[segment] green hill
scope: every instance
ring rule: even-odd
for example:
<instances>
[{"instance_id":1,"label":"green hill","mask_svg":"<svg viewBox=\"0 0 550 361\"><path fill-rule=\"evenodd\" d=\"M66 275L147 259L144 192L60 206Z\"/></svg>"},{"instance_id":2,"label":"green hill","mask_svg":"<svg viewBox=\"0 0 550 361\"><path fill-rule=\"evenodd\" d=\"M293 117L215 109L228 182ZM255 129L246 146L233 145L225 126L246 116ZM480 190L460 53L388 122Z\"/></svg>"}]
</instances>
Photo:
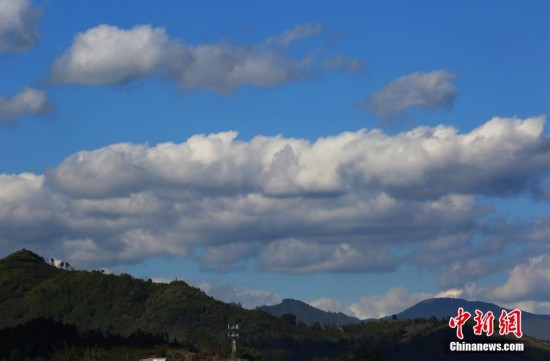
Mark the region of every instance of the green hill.
<instances>
[{"instance_id":1,"label":"green hill","mask_svg":"<svg viewBox=\"0 0 550 361\"><path fill-rule=\"evenodd\" d=\"M75 325L81 330L95 329L123 335L127 335L139 330L150 332L164 332L171 337L190 338L202 332L208 333L216 338L216 334L224 337L224 329L228 323L247 323L250 332L260 336L271 331L282 332L291 326L276 318L259 311L251 311L228 305L205 295L203 291L190 286L182 281L175 281L168 284L160 284L133 278L127 274L118 275L106 274L99 271L70 271L57 268L47 263L39 256L27 250L22 250L0 260L0 327L11 327L41 317Z\"/></svg>"}]
</instances>

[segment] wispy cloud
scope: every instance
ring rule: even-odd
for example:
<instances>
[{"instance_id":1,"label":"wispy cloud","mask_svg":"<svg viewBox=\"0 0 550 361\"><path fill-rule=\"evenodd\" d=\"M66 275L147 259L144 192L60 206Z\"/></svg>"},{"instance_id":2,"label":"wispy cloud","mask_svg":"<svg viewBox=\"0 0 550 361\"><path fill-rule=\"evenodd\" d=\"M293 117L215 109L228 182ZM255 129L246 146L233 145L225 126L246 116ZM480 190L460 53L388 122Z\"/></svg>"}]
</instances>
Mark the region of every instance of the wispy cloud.
<instances>
[{"instance_id":1,"label":"wispy cloud","mask_svg":"<svg viewBox=\"0 0 550 361\"><path fill-rule=\"evenodd\" d=\"M324 67L325 70L341 69L352 73L355 72L363 72L366 67L363 61L342 55L338 55L334 57L330 57L325 60Z\"/></svg>"},{"instance_id":2,"label":"wispy cloud","mask_svg":"<svg viewBox=\"0 0 550 361\"><path fill-rule=\"evenodd\" d=\"M265 44L278 46L282 47L286 47L298 41L315 36L321 33L323 28L322 24L316 23L307 23L305 24L299 25L292 29L284 31L283 33L272 37L267 40Z\"/></svg>"},{"instance_id":3,"label":"wispy cloud","mask_svg":"<svg viewBox=\"0 0 550 361\"><path fill-rule=\"evenodd\" d=\"M429 110L432 110L440 108L449 110L453 107L457 92L452 82L456 77L456 75L446 70L440 70L425 73L417 72L412 74L406 75L392 81L356 105L361 108L369 108L374 110L377 114L383 118L391 118L403 113L410 107L417 107Z\"/></svg>"},{"instance_id":4,"label":"wispy cloud","mask_svg":"<svg viewBox=\"0 0 550 361\"><path fill-rule=\"evenodd\" d=\"M27 88L20 92L8 97L0 97L0 126L10 127L14 126L21 117L28 114L33 115L42 115L50 112L53 110L53 106L47 99L46 93L43 91L31 88Z\"/></svg>"},{"instance_id":5,"label":"wispy cloud","mask_svg":"<svg viewBox=\"0 0 550 361\"><path fill-rule=\"evenodd\" d=\"M267 290L254 290L241 286L219 285L214 285L208 282L204 282L197 286L210 296L227 303L236 303L240 304L245 308L251 309L263 305L273 305L278 303L282 300L278 293Z\"/></svg>"}]
</instances>

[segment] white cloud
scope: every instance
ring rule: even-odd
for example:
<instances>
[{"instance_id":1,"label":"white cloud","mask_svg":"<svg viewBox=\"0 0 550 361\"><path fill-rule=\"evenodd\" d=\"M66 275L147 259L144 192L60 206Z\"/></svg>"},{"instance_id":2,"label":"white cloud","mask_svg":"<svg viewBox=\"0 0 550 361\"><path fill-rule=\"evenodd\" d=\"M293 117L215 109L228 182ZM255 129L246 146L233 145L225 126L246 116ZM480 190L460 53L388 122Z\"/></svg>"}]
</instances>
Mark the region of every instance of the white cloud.
<instances>
[{"instance_id":1,"label":"white cloud","mask_svg":"<svg viewBox=\"0 0 550 361\"><path fill-rule=\"evenodd\" d=\"M463 292L462 290L458 289L448 289L443 291L442 291L435 295L434 298L459 298L462 296Z\"/></svg>"},{"instance_id":2,"label":"white cloud","mask_svg":"<svg viewBox=\"0 0 550 361\"><path fill-rule=\"evenodd\" d=\"M165 60L167 48L170 44L168 37L163 28L153 28L149 25L137 26L129 30L120 29L114 26L100 25L76 36L72 45L61 57L56 60L52 67L52 80L61 83L72 83L90 85L109 85L121 83L151 75L159 70Z\"/></svg>"},{"instance_id":3,"label":"white cloud","mask_svg":"<svg viewBox=\"0 0 550 361\"><path fill-rule=\"evenodd\" d=\"M232 45L228 43L201 44L195 45L187 44L180 40L169 38L164 28L155 28L150 25L140 25L128 30L108 25L101 25L78 34L70 48L53 63L50 79L54 82L60 83L91 85L113 85L146 78L158 72L165 79L174 81L182 91L190 91L196 89L206 89L224 93L230 92L242 85L273 86L296 80L305 76L310 72L313 65L310 58L295 59L284 53L284 47L296 41L317 35L321 30L321 25L306 24L297 27L269 40L264 44L246 47Z\"/></svg>"},{"instance_id":4,"label":"white cloud","mask_svg":"<svg viewBox=\"0 0 550 361\"><path fill-rule=\"evenodd\" d=\"M27 0L0 0L0 50L17 51L26 50L34 45L38 38L38 33L37 24L41 15L41 11L32 7L31 2Z\"/></svg>"},{"instance_id":5,"label":"white cloud","mask_svg":"<svg viewBox=\"0 0 550 361\"><path fill-rule=\"evenodd\" d=\"M47 173L48 181L57 188L79 197L101 197L127 194L156 187L183 189L209 193L216 190L223 193L246 194L253 192L282 196L315 194L327 196L352 192L382 192L377 199L390 207L392 198L435 198L453 193L464 194L511 194L523 191L550 167L549 139L543 134L545 118L537 117L523 120L512 118L495 118L467 134L461 135L452 127L438 126L433 128L421 127L393 136L385 135L378 130L349 132L311 142L303 139L258 136L247 142L236 140L237 132L226 132L207 136L197 135L180 144L166 143L153 147L131 144L117 144L93 151L81 152L69 157L58 166ZM451 197L446 200L458 208L465 198ZM448 203L433 206L448 207Z\"/></svg>"},{"instance_id":6,"label":"white cloud","mask_svg":"<svg viewBox=\"0 0 550 361\"><path fill-rule=\"evenodd\" d=\"M520 309L529 312L537 314L550 315L550 302L546 301L523 301L521 302L509 302L504 304L507 308L514 309Z\"/></svg>"},{"instance_id":7,"label":"white cloud","mask_svg":"<svg viewBox=\"0 0 550 361\"><path fill-rule=\"evenodd\" d=\"M9 203L14 205L18 203L23 203L33 196L41 191L43 185L44 177L32 174L33 173L22 173L18 175L0 174L0 199L2 203Z\"/></svg>"},{"instance_id":8,"label":"white cloud","mask_svg":"<svg viewBox=\"0 0 550 361\"><path fill-rule=\"evenodd\" d=\"M19 118L27 114L38 115L44 114L50 112L53 108L52 104L47 100L46 93L43 91L31 88L27 88L22 91L9 97L0 97L0 125L9 126L13 126Z\"/></svg>"},{"instance_id":9,"label":"white cloud","mask_svg":"<svg viewBox=\"0 0 550 361\"><path fill-rule=\"evenodd\" d=\"M511 270L508 278L504 285L496 288L490 292L491 299L495 299L507 302L536 301L549 302L548 295L550 295L550 254L543 254L529 259L527 263L521 264L516 266Z\"/></svg>"},{"instance_id":10,"label":"white cloud","mask_svg":"<svg viewBox=\"0 0 550 361\"><path fill-rule=\"evenodd\" d=\"M451 81L455 79L456 75L446 70L439 70L425 73L417 72L412 74L406 75L392 81L382 88L358 104L359 107L366 107L374 109L381 116L386 118L395 116L403 112L410 107L419 107L429 110L433 110L439 108L452 109L456 95L456 90Z\"/></svg>"},{"instance_id":11,"label":"white cloud","mask_svg":"<svg viewBox=\"0 0 550 361\"><path fill-rule=\"evenodd\" d=\"M342 312L343 310L342 302L338 300L331 298L327 297L323 297L310 302L309 304L314 307L328 312Z\"/></svg>"},{"instance_id":12,"label":"white cloud","mask_svg":"<svg viewBox=\"0 0 550 361\"><path fill-rule=\"evenodd\" d=\"M360 319L375 318L379 318L396 314L406 309L423 300L433 297L432 293L409 293L402 287L391 288L385 295L376 295L363 297L356 303L351 304L348 309L351 314Z\"/></svg>"},{"instance_id":13,"label":"white cloud","mask_svg":"<svg viewBox=\"0 0 550 361\"><path fill-rule=\"evenodd\" d=\"M44 177L28 173L17 174L19 175L0 174L0 228L2 231L0 234L0 244L31 244L39 239L52 237L56 226L54 210L61 206L53 196L48 192L44 192Z\"/></svg>"}]
</instances>

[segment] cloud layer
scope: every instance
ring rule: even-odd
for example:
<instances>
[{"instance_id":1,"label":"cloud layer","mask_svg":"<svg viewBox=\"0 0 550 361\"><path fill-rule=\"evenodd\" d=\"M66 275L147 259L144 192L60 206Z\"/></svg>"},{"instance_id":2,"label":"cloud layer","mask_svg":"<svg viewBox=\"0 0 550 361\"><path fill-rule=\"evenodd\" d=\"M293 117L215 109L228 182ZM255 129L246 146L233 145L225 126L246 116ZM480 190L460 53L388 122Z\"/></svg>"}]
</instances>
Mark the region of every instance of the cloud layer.
<instances>
[{"instance_id":1,"label":"cloud layer","mask_svg":"<svg viewBox=\"0 0 550 361\"><path fill-rule=\"evenodd\" d=\"M417 72L412 74L406 75L392 81L366 99L358 103L359 107L374 109L378 115L384 118L390 118L405 112L407 108L413 107L417 107L429 110L439 109L452 109L456 95L456 90L452 83L456 75L446 70L440 70L425 73Z\"/></svg>"},{"instance_id":2,"label":"cloud layer","mask_svg":"<svg viewBox=\"0 0 550 361\"><path fill-rule=\"evenodd\" d=\"M537 117L522 120L513 118L495 118L468 133L462 134L452 127L420 127L390 137L379 130L348 132L316 140L258 136L248 141L237 140L235 132L193 136L183 143L163 143L155 146L122 143L91 151L78 152L44 174L1 175L0 180L0 246L13 249L29 246L38 249L55 250L76 265L110 266L140 261L148 257L167 255L195 258L205 269L221 272L251 267L266 271L288 273L342 272L365 273L389 272L404 264L441 271L440 286L446 288L458 286L502 269L509 254L540 254L544 229L542 221L537 227L538 233L526 234L524 245L514 244L479 218L490 215L491 209L476 202L476 195L509 195L527 192L544 177L550 168L549 138L543 133L545 119ZM460 280L450 277L456 269L468 270ZM511 261L515 266L525 260L523 256ZM474 234L480 240L472 247ZM491 263L487 259L503 261Z\"/></svg>"},{"instance_id":3,"label":"cloud layer","mask_svg":"<svg viewBox=\"0 0 550 361\"><path fill-rule=\"evenodd\" d=\"M41 13L38 9L32 7L30 1L26 0L0 0L0 50L11 51L18 51L27 50L35 44L38 38L38 31L37 26Z\"/></svg>"},{"instance_id":4,"label":"cloud layer","mask_svg":"<svg viewBox=\"0 0 550 361\"><path fill-rule=\"evenodd\" d=\"M175 82L181 91L206 89L227 94L242 85L273 86L303 78L313 71L315 67L313 60L309 55L297 60L286 53L285 48L296 42L319 34L322 30L322 25L307 23L268 39L262 44L246 47L223 43L191 45L177 39L171 39L163 28L141 25L128 30L108 25L101 25L78 34L70 48L53 63L50 79L54 82L59 83L90 85L112 85L121 84L159 74L165 79ZM352 64L356 67L360 65L356 60L341 61L338 67L347 68Z\"/></svg>"}]
</instances>

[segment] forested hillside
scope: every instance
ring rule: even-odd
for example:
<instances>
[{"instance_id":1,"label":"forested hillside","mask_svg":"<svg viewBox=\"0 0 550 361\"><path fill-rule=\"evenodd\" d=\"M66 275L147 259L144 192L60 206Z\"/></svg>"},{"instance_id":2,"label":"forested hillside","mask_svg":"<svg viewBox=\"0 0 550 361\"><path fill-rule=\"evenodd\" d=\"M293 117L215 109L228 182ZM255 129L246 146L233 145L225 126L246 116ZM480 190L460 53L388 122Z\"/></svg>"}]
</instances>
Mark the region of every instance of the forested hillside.
<instances>
[{"instance_id":1,"label":"forested hillside","mask_svg":"<svg viewBox=\"0 0 550 361\"><path fill-rule=\"evenodd\" d=\"M106 274L100 271L80 271L60 269L49 264L39 256L29 251L24 250L13 254L0 261L0 326L14 326L39 317L51 318L55 320L76 325L82 330L95 329L123 335L128 335L138 330L153 332L161 331L179 339L193 337L202 332L208 333L212 337L216 338L225 336L224 329L228 323L246 323L249 331L261 337L272 332L285 332L292 326L260 311L251 311L228 305L204 294L201 290L190 286L182 281L175 281L168 284L162 284L136 279L127 274L118 275Z\"/></svg>"}]
</instances>

